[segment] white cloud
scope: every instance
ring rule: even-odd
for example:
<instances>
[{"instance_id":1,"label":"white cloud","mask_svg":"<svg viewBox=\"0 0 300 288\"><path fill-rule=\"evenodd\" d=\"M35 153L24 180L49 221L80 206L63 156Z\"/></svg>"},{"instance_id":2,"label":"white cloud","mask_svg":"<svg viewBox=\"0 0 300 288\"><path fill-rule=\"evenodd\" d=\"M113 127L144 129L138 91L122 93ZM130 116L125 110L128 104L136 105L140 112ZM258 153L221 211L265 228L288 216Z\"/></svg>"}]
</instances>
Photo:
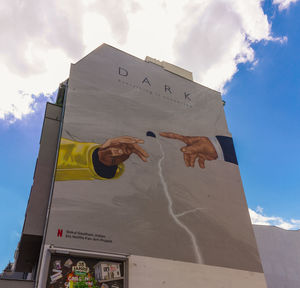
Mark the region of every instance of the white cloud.
<instances>
[{"instance_id":1,"label":"white cloud","mask_svg":"<svg viewBox=\"0 0 300 288\"><path fill-rule=\"evenodd\" d=\"M278 7L280 11L287 9L288 9L291 3L295 3L299 1L300 0L273 0L273 4L275 4L279 5Z\"/></svg>"},{"instance_id":2,"label":"white cloud","mask_svg":"<svg viewBox=\"0 0 300 288\"><path fill-rule=\"evenodd\" d=\"M89 52L105 42L143 59L147 55L179 65L194 72L195 80L209 87L222 90L225 84L236 73L238 64L248 62L257 63L251 44L258 41L285 41L285 38L272 37L271 26L261 7L261 0L244 1L234 0L157 0L150 1L134 0L55 0L51 1L43 0L13 0L0 2L0 72L1 78L0 119L20 119L25 115L34 111L33 106L36 96L41 93L50 94L57 89L58 85L68 77L70 63L74 63Z\"/></svg>"},{"instance_id":3,"label":"white cloud","mask_svg":"<svg viewBox=\"0 0 300 288\"><path fill-rule=\"evenodd\" d=\"M267 216L263 214L263 208L259 206L258 206L255 211L249 208L249 212L252 223L253 224L262 225L275 226L288 230L293 230L300 229L300 220L291 219L289 220L284 220L283 218L276 216Z\"/></svg>"},{"instance_id":4,"label":"white cloud","mask_svg":"<svg viewBox=\"0 0 300 288\"><path fill-rule=\"evenodd\" d=\"M70 60L78 58L84 53L84 45L81 39L82 35L81 12L79 1L72 1L72 5L67 5L66 1L38 1L28 0L24 1L12 0L8 2L1 1L0 8L0 29L1 33L0 40L0 73L1 77L0 118L5 119L8 115L10 119L20 119L25 115L33 111L32 106L34 99L33 94L37 95L41 93L52 93L58 86L59 82L62 82L67 76Z\"/></svg>"},{"instance_id":5,"label":"white cloud","mask_svg":"<svg viewBox=\"0 0 300 288\"><path fill-rule=\"evenodd\" d=\"M203 84L222 91L224 86L238 70L237 64L248 62L257 63L255 57L251 44L260 41L274 41L285 42L287 38L273 37L271 31L271 25L268 20L262 9L260 0L245 1L229 0L198 1L194 0L189 2L185 7L185 18L190 18L189 21L182 20L182 24L179 30L182 37L178 38L175 45L178 59L181 65L187 66L190 70L195 72L196 79Z\"/></svg>"}]
</instances>

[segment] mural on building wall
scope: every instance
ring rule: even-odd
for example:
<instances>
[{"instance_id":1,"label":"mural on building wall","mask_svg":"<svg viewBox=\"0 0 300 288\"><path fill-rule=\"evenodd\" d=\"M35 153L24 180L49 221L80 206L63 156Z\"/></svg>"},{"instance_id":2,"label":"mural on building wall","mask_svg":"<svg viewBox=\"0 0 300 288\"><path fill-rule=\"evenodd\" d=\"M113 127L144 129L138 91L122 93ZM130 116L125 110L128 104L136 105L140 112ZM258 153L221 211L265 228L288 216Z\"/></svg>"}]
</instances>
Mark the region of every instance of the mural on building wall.
<instances>
[{"instance_id":1,"label":"mural on building wall","mask_svg":"<svg viewBox=\"0 0 300 288\"><path fill-rule=\"evenodd\" d=\"M112 253L130 254L198 263L261 272L261 265L244 195L232 138L227 127L221 98L219 93L164 70L160 67L140 60L105 44L71 67L57 167L46 242L55 246Z\"/></svg>"},{"instance_id":2,"label":"mural on building wall","mask_svg":"<svg viewBox=\"0 0 300 288\"><path fill-rule=\"evenodd\" d=\"M60 181L74 180L113 179L117 178L123 173L124 169L123 162L127 160L134 152L142 161L146 162L149 155L140 145L144 143L144 140L129 136L123 136L106 140L102 145L95 143L86 143L74 141L63 138L61 140L55 180ZM210 139L202 136L185 136L170 132L161 132L160 136L181 141L187 145L179 149L183 153L183 157L186 167L194 167L197 159L200 168L205 168L205 161L215 160L219 158L232 163L237 164L232 138L224 136L218 136ZM157 138L153 132L149 131L145 135Z\"/></svg>"}]
</instances>

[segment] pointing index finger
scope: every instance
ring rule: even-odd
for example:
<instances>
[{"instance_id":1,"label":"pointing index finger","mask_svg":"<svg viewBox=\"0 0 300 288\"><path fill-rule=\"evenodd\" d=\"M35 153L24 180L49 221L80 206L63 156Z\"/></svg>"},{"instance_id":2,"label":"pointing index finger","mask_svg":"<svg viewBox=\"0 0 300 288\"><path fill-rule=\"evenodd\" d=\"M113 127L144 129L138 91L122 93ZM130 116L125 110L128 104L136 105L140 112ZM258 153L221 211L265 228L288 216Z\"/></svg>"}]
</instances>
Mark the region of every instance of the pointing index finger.
<instances>
[{"instance_id":1,"label":"pointing index finger","mask_svg":"<svg viewBox=\"0 0 300 288\"><path fill-rule=\"evenodd\" d=\"M185 142L185 139L186 137L182 135L176 133L170 132L160 132L160 134L159 132L160 136L168 138L173 139L179 140Z\"/></svg>"}]
</instances>

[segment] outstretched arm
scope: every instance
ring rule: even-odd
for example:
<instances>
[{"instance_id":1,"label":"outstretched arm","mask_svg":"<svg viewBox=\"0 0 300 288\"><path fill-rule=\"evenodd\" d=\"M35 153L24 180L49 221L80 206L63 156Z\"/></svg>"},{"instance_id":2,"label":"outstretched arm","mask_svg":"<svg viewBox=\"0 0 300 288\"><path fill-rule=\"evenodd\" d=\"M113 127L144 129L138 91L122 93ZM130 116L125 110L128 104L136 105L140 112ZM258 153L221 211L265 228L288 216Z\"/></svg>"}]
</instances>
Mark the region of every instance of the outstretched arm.
<instances>
[{"instance_id":1,"label":"outstretched arm","mask_svg":"<svg viewBox=\"0 0 300 288\"><path fill-rule=\"evenodd\" d=\"M120 137L109 139L100 147L95 150L93 154L93 163L96 173L100 176L104 178L113 178L115 175L119 164L125 161L129 158L132 153L136 154L142 161L146 162L149 155L139 144L143 144L144 140L138 138L127 136Z\"/></svg>"},{"instance_id":2,"label":"outstretched arm","mask_svg":"<svg viewBox=\"0 0 300 288\"><path fill-rule=\"evenodd\" d=\"M196 136L184 136L179 134L168 132L161 132L160 135L167 138L179 140L185 143L187 145L180 149L183 154L184 161L187 167L195 167L195 161L197 160L200 167L205 169L205 160L215 160L218 156L213 144L211 142L208 137Z\"/></svg>"},{"instance_id":3,"label":"outstretched arm","mask_svg":"<svg viewBox=\"0 0 300 288\"><path fill-rule=\"evenodd\" d=\"M205 169L205 161L215 160L218 159L218 152L215 146L212 142L208 137L200 136L186 136L170 132L161 132L160 135L167 138L172 139L179 140L185 143L187 145L180 149L183 154L184 162L187 167L195 167L195 161L197 160L200 167ZM216 136L216 138L219 142L222 155L225 161L237 164L236 158L233 145L232 138L224 136Z\"/></svg>"},{"instance_id":4,"label":"outstretched arm","mask_svg":"<svg viewBox=\"0 0 300 288\"><path fill-rule=\"evenodd\" d=\"M149 157L148 153L143 149L141 147L139 144L143 144L144 140L138 138L127 136L120 137L109 139L99 148L98 153L99 161L108 166L112 166L117 165L125 161L129 158L132 153L136 154L139 158L145 162L147 162L147 158Z\"/></svg>"}]
</instances>

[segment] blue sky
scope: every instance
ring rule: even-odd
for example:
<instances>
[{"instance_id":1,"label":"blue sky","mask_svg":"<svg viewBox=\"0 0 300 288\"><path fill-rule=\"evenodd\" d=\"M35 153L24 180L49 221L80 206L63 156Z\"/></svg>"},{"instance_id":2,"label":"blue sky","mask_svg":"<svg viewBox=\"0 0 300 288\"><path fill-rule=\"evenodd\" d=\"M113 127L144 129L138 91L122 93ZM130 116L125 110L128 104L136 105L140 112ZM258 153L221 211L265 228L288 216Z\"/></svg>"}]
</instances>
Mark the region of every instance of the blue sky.
<instances>
[{"instance_id":1,"label":"blue sky","mask_svg":"<svg viewBox=\"0 0 300 288\"><path fill-rule=\"evenodd\" d=\"M75 5L66 8L64 1L50 3L41 0L38 8L29 1L22 5L14 0L0 14L0 18L8 23L0 35L6 44L2 47L0 71L3 81L3 91L0 97L1 173L0 191L2 199L0 206L2 225L0 241L0 269L11 261L21 233L37 155L46 100L53 101L58 84L68 77L69 66L104 42L108 43L141 58L149 56L170 62L192 71L197 82L221 91L226 102L225 110L229 128L234 138L242 179L253 223L277 225L289 229L300 229L299 195L300 185L300 154L298 150L300 142L299 116L300 100L300 56L299 52L300 38L300 2L286 0L262 1L213 0L205 1L155 1L151 4L144 1L103 1L101 8L95 1L74 1ZM150 25L154 13L157 20ZM17 41L10 35L19 35ZM35 9L40 9L41 13L36 13Z\"/></svg>"},{"instance_id":2,"label":"blue sky","mask_svg":"<svg viewBox=\"0 0 300 288\"><path fill-rule=\"evenodd\" d=\"M225 110L229 126L235 139L241 173L249 207L253 209L258 206L263 207L265 215L276 215L288 219L300 219L299 204L300 173L299 166L300 156L297 151L300 143L300 116L299 112L300 104L300 85L299 81L300 69L300 56L298 52L300 27L300 5L294 5L288 10L280 13L267 2L264 9L272 15L276 14L272 20L272 30L275 35L286 35L288 40L283 46L273 42L265 43L257 43L253 45L258 63L253 69L251 65L239 65L239 71L226 86L227 92L224 96L227 104Z\"/></svg>"}]
</instances>

